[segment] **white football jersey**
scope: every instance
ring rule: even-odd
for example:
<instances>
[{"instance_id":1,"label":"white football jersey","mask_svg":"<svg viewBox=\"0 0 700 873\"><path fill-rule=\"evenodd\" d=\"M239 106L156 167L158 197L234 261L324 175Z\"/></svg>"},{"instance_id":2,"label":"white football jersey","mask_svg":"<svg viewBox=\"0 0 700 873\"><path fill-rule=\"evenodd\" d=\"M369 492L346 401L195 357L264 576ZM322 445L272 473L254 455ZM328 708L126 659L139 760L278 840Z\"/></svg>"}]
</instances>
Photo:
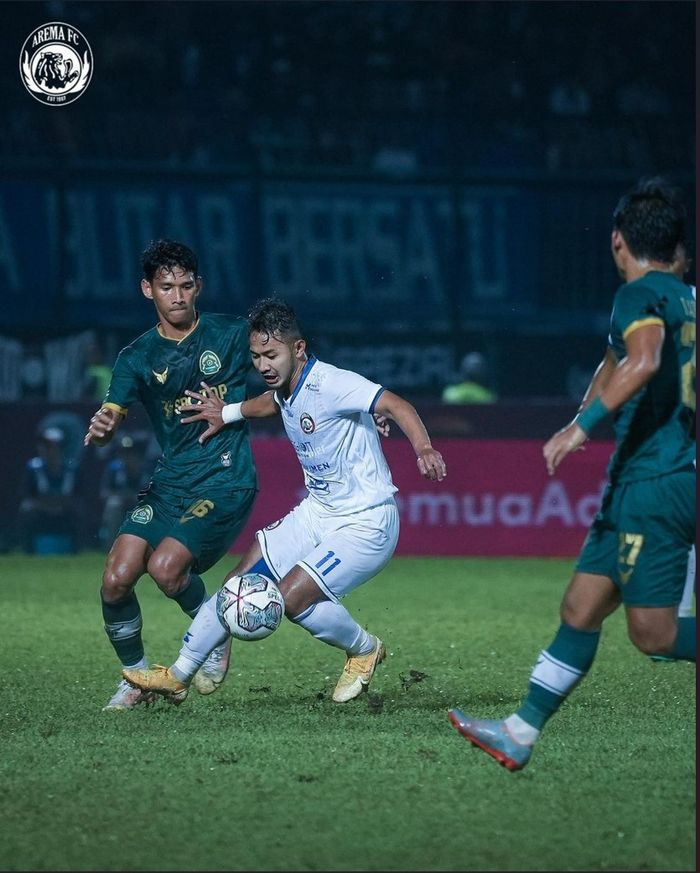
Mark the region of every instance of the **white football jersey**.
<instances>
[{"instance_id":1,"label":"white football jersey","mask_svg":"<svg viewBox=\"0 0 700 873\"><path fill-rule=\"evenodd\" d=\"M274 396L280 408L285 429L304 471L305 484L310 496L322 511L335 515L345 515L378 505L386 501L398 490L393 483L388 465L382 451L372 412L383 388L354 372L340 369L311 357L306 364L292 395L285 401L277 391Z\"/></svg>"}]
</instances>

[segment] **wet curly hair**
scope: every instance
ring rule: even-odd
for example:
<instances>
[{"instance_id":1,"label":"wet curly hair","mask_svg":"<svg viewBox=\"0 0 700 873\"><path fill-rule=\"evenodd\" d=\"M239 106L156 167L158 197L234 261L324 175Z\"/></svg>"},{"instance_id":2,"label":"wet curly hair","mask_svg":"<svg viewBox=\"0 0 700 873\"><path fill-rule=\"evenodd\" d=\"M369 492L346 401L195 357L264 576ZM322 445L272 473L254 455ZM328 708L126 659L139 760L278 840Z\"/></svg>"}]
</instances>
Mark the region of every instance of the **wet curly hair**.
<instances>
[{"instance_id":1,"label":"wet curly hair","mask_svg":"<svg viewBox=\"0 0 700 873\"><path fill-rule=\"evenodd\" d=\"M177 241L169 239L160 239L151 241L141 255L141 264L144 278L151 283L155 275L163 271L168 272L177 266L186 273L191 273L196 277L198 273L198 259L195 253L187 246Z\"/></svg>"},{"instance_id":2,"label":"wet curly hair","mask_svg":"<svg viewBox=\"0 0 700 873\"><path fill-rule=\"evenodd\" d=\"M303 332L294 308L279 297L269 297L257 301L248 312L247 320L249 333L255 332L286 342L303 338Z\"/></svg>"}]
</instances>

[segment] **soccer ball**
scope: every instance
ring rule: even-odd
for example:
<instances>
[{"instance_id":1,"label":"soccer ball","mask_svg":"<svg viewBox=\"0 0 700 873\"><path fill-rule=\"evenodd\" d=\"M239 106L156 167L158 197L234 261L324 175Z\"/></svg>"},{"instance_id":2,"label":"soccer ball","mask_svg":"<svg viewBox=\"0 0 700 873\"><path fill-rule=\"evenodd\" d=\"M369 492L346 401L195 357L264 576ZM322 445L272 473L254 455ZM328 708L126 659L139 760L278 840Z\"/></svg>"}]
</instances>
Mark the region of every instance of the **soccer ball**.
<instances>
[{"instance_id":1,"label":"soccer ball","mask_svg":"<svg viewBox=\"0 0 700 873\"><path fill-rule=\"evenodd\" d=\"M284 613L284 601L282 595L274 581L258 573L248 573L228 579L217 594L216 608L218 618L224 628L234 637L241 640L260 640L274 632L280 626Z\"/></svg>"}]
</instances>

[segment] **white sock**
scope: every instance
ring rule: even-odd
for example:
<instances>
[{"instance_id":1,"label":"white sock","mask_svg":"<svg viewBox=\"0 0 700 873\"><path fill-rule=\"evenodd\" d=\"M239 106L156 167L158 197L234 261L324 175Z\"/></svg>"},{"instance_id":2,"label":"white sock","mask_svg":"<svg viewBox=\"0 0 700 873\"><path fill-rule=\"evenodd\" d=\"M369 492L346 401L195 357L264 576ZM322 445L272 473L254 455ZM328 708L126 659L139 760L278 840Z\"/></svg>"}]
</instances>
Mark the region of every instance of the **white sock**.
<instances>
[{"instance_id":1,"label":"white sock","mask_svg":"<svg viewBox=\"0 0 700 873\"><path fill-rule=\"evenodd\" d=\"M695 545L690 550L689 554L687 574L681 602L679 606L678 613L679 617L686 617L692 614L693 601L695 593L696 554Z\"/></svg>"},{"instance_id":2,"label":"white sock","mask_svg":"<svg viewBox=\"0 0 700 873\"><path fill-rule=\"evenodd\" d=\"M207 658L213 649L225 642L229 635L218 620L216 609L216 593L202 605L185 634L178 658L169 670L179 679L184 682L189 682Z\"/></svg>"},{"instance_id":3,"label":"white sock","mask_svg":"<svg viewBox=\"0 0 700 873\"><path fill-rule=\"evenodd\" d=\"M526 722L516 714L514 714L505 719L504 723L511 735L517 742L527 745L532 745L539 737L540 731Z\"/></svg>"},{"instance_id":4,"label":"white sock","mask_svg":"<svg viewBox=\"0 0 700 873\"><path fill-rule=\"evenodd\" d=\"M316 638L328 644L342 649L350 655L361 655L369 653L376 645L376 638L364 630L352 617L345 607L338 603L330 601L320 601L292 620L304 628Z\"/></svg>"},{"instance_id":5,"label":"white sock","mask_svg":"<svg viewBox=\"0 0 700 873\"><path fill-rule=\"evenodd\" d=\"M137 663L128 665L123 665L128 669L148 669L148 663L145 654Z\"/></svg>"}]
</instances>

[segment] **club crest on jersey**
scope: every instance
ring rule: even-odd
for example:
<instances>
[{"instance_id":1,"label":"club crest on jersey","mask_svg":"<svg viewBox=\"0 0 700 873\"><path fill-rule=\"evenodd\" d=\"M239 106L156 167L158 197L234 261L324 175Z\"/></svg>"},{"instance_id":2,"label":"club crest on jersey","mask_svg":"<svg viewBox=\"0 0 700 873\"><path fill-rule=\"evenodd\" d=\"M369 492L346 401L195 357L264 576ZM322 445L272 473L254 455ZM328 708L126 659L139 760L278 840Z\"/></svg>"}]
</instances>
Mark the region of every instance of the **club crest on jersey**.
<instances>
[{"instance_id":1,"label":"club crest on jersey","mask_svg":"<svg viewBox=\"0 0 700 873\"><path fill-rule=\"evenodd\" d=\"M144 505L134 510L131 514L131 520L136 523L143 524L148 524L153 518L153 511L151 505Z\"/></svg>"},{"instance_id":2,"label":"club crest on jersey","mask_svg":"<svg viewBox=\"0 0 700 873\"><path fill-rule=\"evenodd\" d=\"M232 462L231 451L226 452L221 454L220 459L222 466L227 467L231 466Z\"/></svg>"},{"instance_id":3,"label":"club crest on jersey","mask_svg":"<svg viewBox=\"0 0 700 873\"><path fill-rule=\"evenodd\" d=\"M166 366L162 372L158 372L154 370L151 371L159 384L165 384L167 377L168 377L169 367Z\"/></svg>"},{"instance_id":4,"label":"club crest on jersey","mask_svg":"<svg viewBox=\"0 0 700 873\"><path fill-rule=\"evenodd\" d=\"M207 350L202 353L199 360L199 367L201 372L206 376L210 376L220 371L221 367L221 363L219 357L213 351Z\"/></svg>"},{"instance_id":5,"label":"club crest on jersey","mask_svg":"<svg viewBox=\"0 0 700 873\"><path fill-rule=\"evenodd\" d=\"M310 434L314 432L316 426L314 421L311 416L307 413L303 413L300 417L300 426L302 430L305 434Z\"/></svg>"}]
</instances>

